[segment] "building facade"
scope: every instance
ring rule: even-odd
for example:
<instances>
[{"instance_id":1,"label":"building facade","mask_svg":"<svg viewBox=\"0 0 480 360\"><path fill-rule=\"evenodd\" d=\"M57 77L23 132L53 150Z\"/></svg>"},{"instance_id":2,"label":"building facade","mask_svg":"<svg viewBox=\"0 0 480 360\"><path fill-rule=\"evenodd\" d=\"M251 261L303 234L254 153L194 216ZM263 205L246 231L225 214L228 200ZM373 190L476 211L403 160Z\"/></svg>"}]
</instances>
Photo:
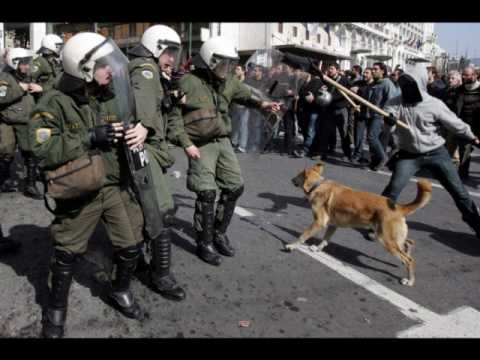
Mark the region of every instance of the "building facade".
<instances>
[{"instance_id":1,"label":"building facade","mask_svg":"<svg viewBox=\"0 0 480 360\"><path fill-rule=\"evenodd\" d=\"M433 23L369 23L363 22L341 23L230 23L226 22L214 23L164 23L175 28L182 38L186 58L194 55L199 49L203 41L210 37L221 35L229 37L244 58L257 49L264 48L278 48L327 61L338 60L344 69L356 64L366 67L371 65L376 61L383 61L392 67L399 65L403 67L409 58L436 64L438 58L445 58L444 52L436 43ZM0 48L17 46L28 47L35 51L39 49L41 40L45 34L52 33L58 34L66 40L79 31L94 31L113 38L122 49L126 50L138 44L145 29L156 23L0 23Z\"/></svg>"}]
</instances>

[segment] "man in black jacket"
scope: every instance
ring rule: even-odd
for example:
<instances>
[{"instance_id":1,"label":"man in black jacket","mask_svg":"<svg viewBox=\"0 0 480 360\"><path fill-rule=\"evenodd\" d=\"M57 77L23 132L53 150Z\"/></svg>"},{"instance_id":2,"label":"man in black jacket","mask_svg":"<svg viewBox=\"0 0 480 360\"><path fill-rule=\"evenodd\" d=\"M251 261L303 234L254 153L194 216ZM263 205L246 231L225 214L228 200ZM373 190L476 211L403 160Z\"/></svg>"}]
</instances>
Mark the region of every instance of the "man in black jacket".
<instances>
[{"instance_id":1,"label":"man in black jacket","mask_svg":"<svg viewBox=\"0 0 480 360\"><path fill-rule=\"evenodd\" d=\"M329 84L325 88L332 94L332 101L325 109L324 116L321 120L319 131L320 133L319 141L320 153L323 160L327 159L329 140L334 133L335 135L336 127L339 130L343 152L346 157L350 159L351 157L350 141L347 133L348 117L348 103L344 96L334 86ZM339 66L337 63L333 63L328 67L327 74L328 76L340 84L346 87L350 87L350 81L339 74Z\"/></svg>"},{"instance_id":2,"label":"man in black jacket","mask_svg":"<svg viewBox=\"0 0 480 360\"><path fill-rule=\"evenodd\" d=\"M477 78L477 74L473 66L469 66L463 70L462 75L463 84L458 90L457 94L456 109L456 113L458 117L471 126L473 132L476 136L480 136L480 83ZM459 147L461 163L459 169L459 174L462 180L469 179L470 154L472 150L471 144L459 143Z\"/></svg>"},{"instance_id":3,"label":"man in black jacket","mask_svg":"<svg viewBox=\"0 0 480 360\"><path fill-rule=\"evenodd\" d=\"M317 134L318 122L321 121L320 116L321 118L322 109L315 101L316 96L319 94L320 90L324 84L319 77L313 76L309 74L309 78L299 92L299 103L303 110L306 121L305 127L303 135L304 136L303 149L293 153L297 158L302 158L306 155L312 156L313 154L314 140Z\"/></svg>"}]
</instances>

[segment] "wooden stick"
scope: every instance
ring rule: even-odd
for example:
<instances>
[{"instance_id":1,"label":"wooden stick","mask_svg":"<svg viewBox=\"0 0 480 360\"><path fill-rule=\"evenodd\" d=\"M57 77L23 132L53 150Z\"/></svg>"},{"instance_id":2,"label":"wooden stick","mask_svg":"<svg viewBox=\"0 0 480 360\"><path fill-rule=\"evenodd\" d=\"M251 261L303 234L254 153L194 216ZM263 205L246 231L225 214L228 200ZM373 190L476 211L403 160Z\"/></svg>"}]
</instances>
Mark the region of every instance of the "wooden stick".
<instances>
[{"instance_id":1,"label":"wooden stick","mask_svg":"<svg viewBox=\"0 0 480 360\"><path fill-rule=\"evenodd\" d=\"M346 93L339 89L338 90L353 107L356 112L360 111L359 109L359 105L357 105Z\"/></svg>"},{"instance_id":2,"label":"wooden stick","mask_svg":"<svg viewBox=\"0 0 480 360\"><path fill-rule=\"evenodd\" d=\"M385 117L390 115L382 109L364 99L358 95L348 89L327 76L323 74L323 80L338 89L343 91L354 99L358 101L372 110ZM397 118L396 124L406 129L409 129L409 126L404 122L398 119Z\"/></svg>"}]
</instances>

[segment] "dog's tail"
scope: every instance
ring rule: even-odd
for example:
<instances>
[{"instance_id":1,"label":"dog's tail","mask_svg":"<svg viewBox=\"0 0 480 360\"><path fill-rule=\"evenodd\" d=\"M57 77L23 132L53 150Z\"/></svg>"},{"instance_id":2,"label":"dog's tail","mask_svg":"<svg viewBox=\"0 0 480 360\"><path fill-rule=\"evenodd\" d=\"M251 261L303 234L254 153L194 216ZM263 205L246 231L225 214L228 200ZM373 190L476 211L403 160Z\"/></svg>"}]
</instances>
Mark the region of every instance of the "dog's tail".
<instances>
[{"instance_id":1,"label":"dog's tail","mask_svg":"<svg viewBox=\"0 0 480 360\"><path fill-rule=\"evenodd\" d=\"M406 204L398 204L398 206L405 216L409 215L418 209L424 207L429 201L431 197L432 187L431 183L425 179L419 179L417 183L417 195L413 202Z\"/></svg>"}]
</instances>

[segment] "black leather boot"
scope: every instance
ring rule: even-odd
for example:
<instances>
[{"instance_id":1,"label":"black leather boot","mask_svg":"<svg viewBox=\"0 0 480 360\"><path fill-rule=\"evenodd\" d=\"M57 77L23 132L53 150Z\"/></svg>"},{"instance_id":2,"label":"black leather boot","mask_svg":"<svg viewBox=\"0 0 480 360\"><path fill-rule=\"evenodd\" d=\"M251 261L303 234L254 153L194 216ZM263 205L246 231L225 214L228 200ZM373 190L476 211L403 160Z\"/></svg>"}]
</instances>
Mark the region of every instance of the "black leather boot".
<instances>
[{"instance_id":1,"label":"black leather boot","mask_svg":"<svg viewBox=\"0 0 480 360\"><path fill-rule=\"evenodd\" d=\"M23 153L24 161L26 169L25 187L23 193L26 196L35 199L39 200L43 199L43 195L37 187L36 182L37 165L35 159L31 153Z\"/></svg>"},{"instance_id":2,"label":"black leather boot","mask_svg":"<svg viewBox=\"0 0 480 360\"><path fill-rule=\"evenodd\" d=\"M214 212L216 191L212 190L207 190L199 193L195 205L194 223L197 235L197 248L196 253L199 258L211 265L218 266L221 264L221 258L215 251L213 247L214 227L214 218L215 214Z\"/></svg>"},{"instance_id":3,"label":"black leather boot","mask_svg":"<svg viewBox=\"0 0 480 360\"><path fill-rule=\"evenodd\" d=\"M139 255L140 251L139 246L134 246L118 250L114 254L114 262L116 265L116 270L110 293L109 292L108 297L113 303L111 304L126 317L139 320L143 320L143 311L135 300L130 288L130 283L134 273Z\"/></svg>"},{"instance_id":4,"label":"black leather boot","mask_svg":"<svg viewBox=\"0 0 480 360\"><path fill-rule=\"evenodd\" d=\"M75 256L66 252L55 250L54 259L52 259L51 272L51 287L49 295L49 300L48 307L44 313L42 322L43 326L42 333L44 338L60 338L64 337L64 330L67 314L69 292L73 277L73 267Z\"/></svg>"},{"instance_id":5,"label":"black leather boot","mask_svg":"<svg viewBox=\"0 0 480 360\"><path fill-rule=\"evenodd\" d=\"M244 190L244 185L233 191L222 191L217 208L215 223L215 233L213 242L215 247L219 253L225 256L233 257L235 254L235 250L230 244L230 242L226 234L227 229L232 219L237 199L240 197Z\"/></svg>"},{"instance_id":6,"label":"black leather boot","mask_svg":"<svg viewBox=\"0 0 480 360\"><path fill-rule=\"evenodd\" d=\"M186 293L179 285L170 270L171 264L171 229L166 227L157 238L151 240L150 244L152 257L150 265L151 265L151 283L154 290L164 297L171 300L178 301L185 299Z\"/></svg>"},{"instance_id":7,"label":"black leather boot","mask_svg":"<svg viewBox=\"0 0 480 360\"><path fill-rule=\"evenodd\" d=\"M11 179L10 178L10 166L13 160L10 156L5 156L1 158L0 159L0 192L14 192L16 191L13 180Z\"/></svg>"},{"instance_id":8,"label":"black leather boot","mask_svg":"<svg viewBox=\"0 0 480 360\"><path fill-rule=\"evenodd\" d=\"M0 255L6 253L13 252L19 249L20 247L20 243L18 243L10 239L4 237L1 225L0 223Z\"/></svg>"}]
</instances>

